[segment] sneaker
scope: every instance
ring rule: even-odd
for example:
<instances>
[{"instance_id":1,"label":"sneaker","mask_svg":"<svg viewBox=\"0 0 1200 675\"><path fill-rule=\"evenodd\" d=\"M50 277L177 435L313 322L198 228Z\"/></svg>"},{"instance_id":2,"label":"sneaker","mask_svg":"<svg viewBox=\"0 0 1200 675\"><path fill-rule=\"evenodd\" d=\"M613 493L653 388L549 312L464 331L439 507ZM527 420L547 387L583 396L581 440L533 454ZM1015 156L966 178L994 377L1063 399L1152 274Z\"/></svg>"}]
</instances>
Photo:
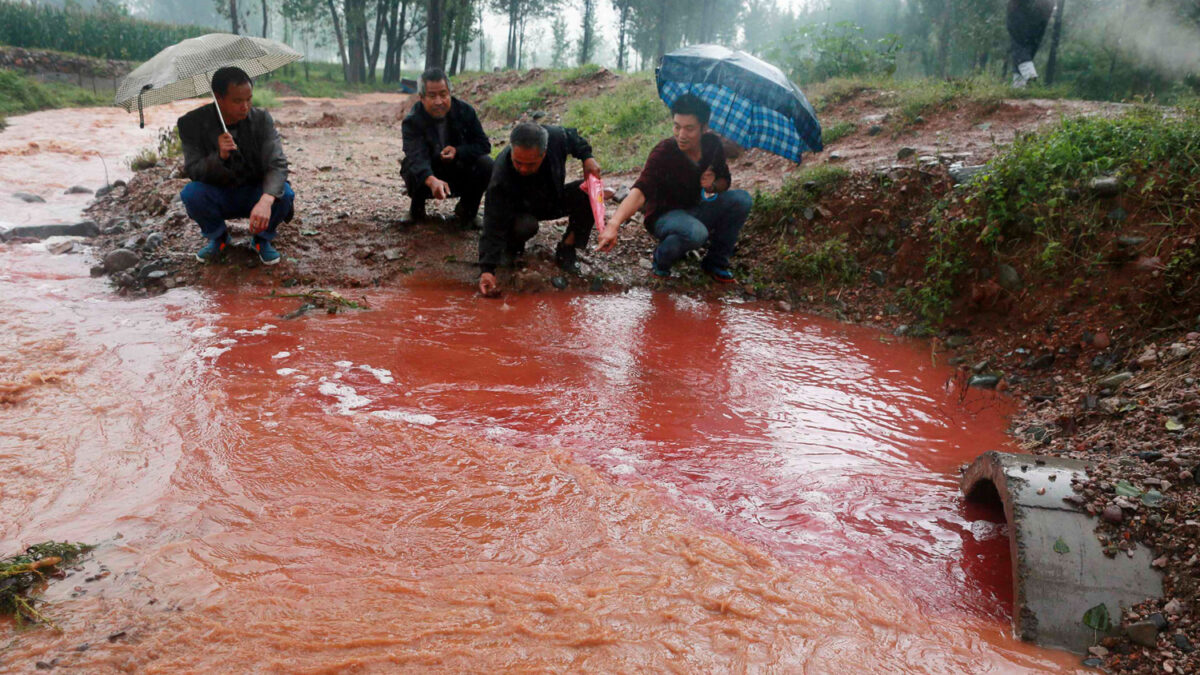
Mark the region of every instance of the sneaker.
<instances>
[{"instance_id":1,"label":"sneaker","mask_svg":"<svg viewBox=\"0 0 1200 675\"><path fill-rule=\"evenodd\" d=\"M561 243L559 243L555 251L555 261L558 267L564 271L574 274L579 274L580 270L575 247Z\"/></svg>"},{"instance_id":2,"label":"sneaker","mask_svg":"<svg viewBox=\"0 0 1200 675\"><path fill-rule=\"evenodd\" d=\"M1018 68L1020 75L1024 78L1026 82L1031 82L1039 78L1035 65L1032 61L1026 61L1019 64Z\"/></svg>"},{"instance_id":3,"label":"sneaker","mask_svg":"<svg viewBox=\"0 0 1200 675\"><path fill-rule=\"evenodd\" d=\"M658 278L666 279L671 277L671 273L669 268L661 267L658 262L657 255L657 250L652 255L652 260L651 271L652 275Z\"/></svg>"},{"instance_id":4,"label":"sneaker","mask_svg":"<svg viewBox=\"0 0 1200 675\"><path fill-rule=\"evenodd\" d=\"M712 265L702 265L702 270L706 273L713 279L719 283L732 283L736 281L735 277L729 269Z\"/></svg>"},{"instance_id":5,"label":"sneaker","mask_svg":"<svg viewBox=\"0 0 1200 675\"><path fill-rule=\"evenodd\" d=\"M260 259L264 265L273 265L279 263L281 259L281 255L272 245L269 241L256 239L254 245Z\"/></svg>"},{"instance_id":6,"label":"sneaker","mask_svg":"<svg viewBox=\"0 0 1200 675\"><path fill-rule=\"evenodd\" d=\"M204 264L217 261L222 255L228 243L228 238L225 237L217 239L213 239L195 254L195 258L199 263Z\"/></svg>"}]
</instances>

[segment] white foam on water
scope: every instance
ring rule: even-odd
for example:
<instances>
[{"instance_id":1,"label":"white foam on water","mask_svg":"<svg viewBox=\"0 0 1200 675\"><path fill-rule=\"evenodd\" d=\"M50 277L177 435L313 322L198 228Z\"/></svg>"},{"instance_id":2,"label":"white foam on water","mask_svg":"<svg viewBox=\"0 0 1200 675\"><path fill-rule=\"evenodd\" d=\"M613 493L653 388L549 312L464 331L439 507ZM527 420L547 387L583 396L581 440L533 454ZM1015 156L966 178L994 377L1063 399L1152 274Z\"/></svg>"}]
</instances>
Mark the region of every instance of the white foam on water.
<instances>
[{"instance_id":1,"label":"white foam on water","mask_svg":"<svg viewBox=\"0 0 1200 675\"><path fill-rule=\"evenodd\" d=\"M226 339L220 340L218 344L227 345L234 345L238 343L237 339L227 338Z\"/></svg>"},{"instance_id":2,"label":"white foam on water","mask_svg":"<svg viewBox=\"0 0 1200 675\"><path fill-rule=\"evenodd\" d=\"M609 470L611 474L620 476L633 475L637 473L637 469L629 464L622 463L611 467Z\"/></svg>"},{"instance_id":3,"label":"white foam on water","mask_svg":"<svg viewBox=\"0 0 1200 675\"><path fill-rule=\"evenodd\" d=\"M378 369L367 365L359 365L358 369L368 372L375 376L378 381L383 384L391 384L395 381L390 370L379 368Z\"/></svg>"},{"instance_id":4,"label":"white foam on water","mask_svg":"<svg viewBox=\"0 0 1200 675\"><path fill-rule=\"evenodd\" d=\"M230 347L208 347L200 352L200 356L203 358L215 358L226 352L230 351Z\"/></svg>"},{"instance_id":5,"label":"white foam on water","mask_svg":"<svg viewBox=\"0 0 1200 675\"><path fill-rule=\"evenodd\" d=\"M369 404L372 400L358 394L355 389L347 385L325 380L320 383L318 390L322 394L336 398L335 408L339 414L352 415L354 410Z\"/></svg>"},{"instance_id":6,"label":"white foam on water","mask_svg":"<svg viewBox=\"0 0 1200 675\"><path fill-rule=\"evenodd\" d=\"M291 353L287 351L282 351L271 356L273 360L281 359L285 359L291 357Z\"/></svg>"},{"instance_id":7,"label":"white foam on water","mask_svg":"<svg viewBox=\"0 0 1200 675\"><path fill-rule=\"evenodd\" d=\"M265 336L273 329L278 327L272 324L266 324L261 327L253 330L241 329L236 330L234 334L242 335Z\"/></svg>"},{"instance_id":8,"label":"white foam on water","mask_svg":"<svg viewBox=\"0 0 1200 675\"><path fill-rule=\"evenodd\" d=\"M353 363L350 361L338 361L334 363L335 366L340 368L347 369L353 367Z\"/></svg>"},{"instance_id":9,"label":"white foam on water","mask_svg":"<svg viewBox=\"0 0 1200 675\"><path fill-rule=\"evenodd\" d=\"M384 419L405 422L412 424L424 426L432 426L438 423L438 419L431 415L418 413L414 413L398 410L379 410L371 413L372 416Z\"/></svg>"},{"instance_id":10,"label":"white foam on water","mask_svg":"<svg viewBox=\"0 0 1200 675\"><path fill-rule=\"evenodd\" d=\"M210 326L203 326L192 331L193 337L204 338L215 337L218 333Z\"/></svg>"},{"instance_id":11,"label":"white foam on water","mask_svg":"<svg viewBox=\"0 0 1200 675\"><path fill-rule=\"evenodd\" d=\"M276 369L276 374L282 376L286 376L294 374L298 372L297 369L291 368L282 368L277 370Z\"/></svg>"}]
</instances>

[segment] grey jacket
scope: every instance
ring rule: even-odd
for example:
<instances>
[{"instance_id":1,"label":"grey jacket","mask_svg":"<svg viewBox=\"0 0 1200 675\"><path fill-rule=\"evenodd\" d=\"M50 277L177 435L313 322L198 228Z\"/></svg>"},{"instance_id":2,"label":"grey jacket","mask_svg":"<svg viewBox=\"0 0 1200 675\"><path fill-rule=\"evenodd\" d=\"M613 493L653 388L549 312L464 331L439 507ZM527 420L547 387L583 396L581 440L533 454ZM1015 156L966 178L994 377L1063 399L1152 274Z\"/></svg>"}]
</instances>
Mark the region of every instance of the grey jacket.
<instances>
[{"instance_id":1,"label":"grey jacket","mask_svg":"<svg viewBox=\"0 0 1200 675\"><path fill-rule=\"evenodd\" d=\"M177 123L183 148L185 171L190 180L226 187L237 187L261 183L264 193L281 197L288 175L288 163L283 151L281 141L270 113L260 108L251 108L248 117L229 129L238 147L238 152L232 153L228 160L222 160L219 155L217 139L223 132L214 102L181 116Z\"/></svg>"}]
</instances>

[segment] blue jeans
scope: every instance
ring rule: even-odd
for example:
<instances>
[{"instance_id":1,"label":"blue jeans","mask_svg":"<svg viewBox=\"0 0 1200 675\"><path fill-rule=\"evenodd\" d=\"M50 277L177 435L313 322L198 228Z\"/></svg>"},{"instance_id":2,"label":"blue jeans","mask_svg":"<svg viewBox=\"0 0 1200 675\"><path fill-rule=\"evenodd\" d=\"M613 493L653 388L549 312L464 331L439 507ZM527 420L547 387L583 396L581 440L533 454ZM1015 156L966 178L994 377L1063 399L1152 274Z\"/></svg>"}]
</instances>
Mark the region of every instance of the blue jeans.
<instances>
[{"instance_id":1,"label":"blue jeans","mask_svg":"<svg viewBox=\"0 0 1200 675\"><path fill-rule=\"evenodd\" d=\"M713 201L704 201L688 210L677 209L664 213L654 223L653 234L660 242L655 252L655 262L658 269L667 270L690 250L698 249L707 242L710 247L701 265L706 268L728 268L729 260L754 200L749 193L743 190L729 190L719 194Z\"/></svg>"},{"instance_id":2,"label":"blue jeans","mask_svg":"<svg viewBox=\"0 0 1200 675\"><path fill-rule=\"evenodd\" d=\"M261 185L249 185L230 188L194 181L183 187L181 198L189 216L199 224L204 236L210 240L219 240L227 235L226 218L247 218L263 193ZM267 242L275 238L277 226L286 219L290 219L293 212L294 193L289 184L285 184L283 194L274 201L267 230L254 236Z\"/></svg>"}]
</instances>

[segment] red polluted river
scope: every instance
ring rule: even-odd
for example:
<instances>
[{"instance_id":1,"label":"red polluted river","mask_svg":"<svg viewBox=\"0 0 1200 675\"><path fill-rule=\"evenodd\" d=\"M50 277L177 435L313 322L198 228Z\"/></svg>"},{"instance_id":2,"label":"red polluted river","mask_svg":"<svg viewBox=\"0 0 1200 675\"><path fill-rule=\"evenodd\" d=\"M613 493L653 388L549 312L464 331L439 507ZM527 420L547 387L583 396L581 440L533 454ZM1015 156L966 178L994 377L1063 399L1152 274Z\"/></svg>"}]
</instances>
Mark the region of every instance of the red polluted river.
<instances>
[{"instance_id":1,"label":"red polluted river","mask_svg":"<svg viewBox=\"0 0 1200 675\"><path fill-rule=\"evenodd\" d=\"M0 543L6 556L42 539L66 539L99 544L86 571L48 586L46 611L62 626L11 633L0 653L0 670L26 672L39 660L78 672L393 672L399 670L996 673L1071 671L1078 658L1013 640L1006 537L998 515L965 504L956 491L957 466L984 450L1005 445L1003 399L947 388L950 369L932 364L928 345L752 304L702 302L683 295L644 291L607 295L542 294L486 301L465 287L420 283L366 294L371 310L282 319L299 301L264 298L267 287L245 286L223 292L182 289L149 300L125 301L89 277L84 256L50 256L37 244L11 246L0 255L2 423L0 427ZM89 583L80 578L101 564L111 573Z\"/></svg>"}]
</instances>

